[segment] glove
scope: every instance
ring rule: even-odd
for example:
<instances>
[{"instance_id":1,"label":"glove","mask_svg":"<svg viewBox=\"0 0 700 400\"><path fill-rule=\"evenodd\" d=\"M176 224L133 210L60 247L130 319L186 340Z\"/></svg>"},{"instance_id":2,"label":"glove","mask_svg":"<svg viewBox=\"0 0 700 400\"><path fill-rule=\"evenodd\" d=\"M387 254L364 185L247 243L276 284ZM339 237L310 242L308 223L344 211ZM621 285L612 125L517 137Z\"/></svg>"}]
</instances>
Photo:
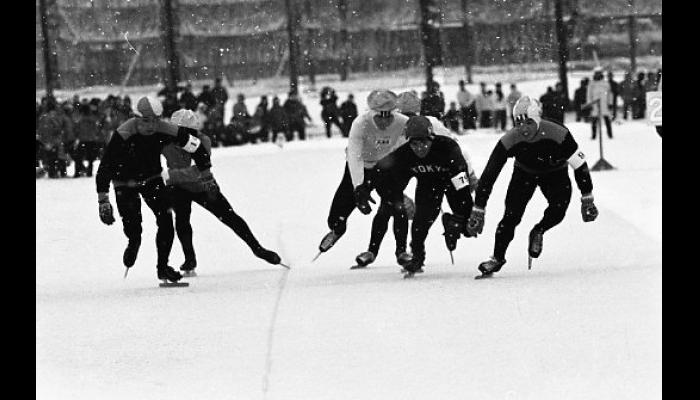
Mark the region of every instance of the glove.
<instances>
[{"instance_id":1,"label":"glove","mask_svg":"<svg viewBox=\"0 0 700 400\"><path fill-rule=\"evenodd\" d=\"M475 236L478 234L482 233L484 225L484 220L485 210L481 208L474 206L472 209L470 216L468 220L466 230L468 234L467 236Z\"/></svg>"},{"instance_id":2,"label":"glove","mask_svg":"<svg viewBox=\"0 0 700 400\"><path fill-rule=\"evenodd\" d=\"M354 198L356 207L365 215L371 213L371 208L369 202L376 204L375 200L371 197L369 188L365 184L361 184L354 189Z\"/></svg>"},{"instance_id":3,"label":"glove","mask_svg":"<svg viewBox=\"0 0 700 400\"><path fill-rule=\"evenodd\" d=\"M598 215L598 211L594 203L594 199L592 194L587 194L589 195L584 195L581 199L581 209L582 217L584 222L590 222L595 220Z\"/></svg>"},{"instance_id":4,"label":"glove","mask_svg":"<svg viewBox=\"0 0 700 400\"><path fill-rule=\"evenodd\" d=\"M106 193L99 193L98 195L99 213L100 219L105 225L110 225L115 222L112 206L110 202Z\"/></svg>"},{"instance_id":5,"label":"glove","mask_svg":"<svg viewBox=\"0 0 700 400\"><path fill-rule=\"evenodd\" d=\"M460 215L447 213L443 213L442 217L442 221L445 231L443 235L445 236L445 242L448 250L453 251L456 247L457 241L459 238L464 227L465 221L465 217Z\"/></svg>"},{"instance_id":6,"label":"glove","mask_svg":"<svg viewBox=\"0 0 700 400\"><path fill-rule=\"evenodd\" d=\"M220 191L219 187L211 172L209 170L202 172L201 181L205 190L211 197Z\"/></svg>"}]
</instances>

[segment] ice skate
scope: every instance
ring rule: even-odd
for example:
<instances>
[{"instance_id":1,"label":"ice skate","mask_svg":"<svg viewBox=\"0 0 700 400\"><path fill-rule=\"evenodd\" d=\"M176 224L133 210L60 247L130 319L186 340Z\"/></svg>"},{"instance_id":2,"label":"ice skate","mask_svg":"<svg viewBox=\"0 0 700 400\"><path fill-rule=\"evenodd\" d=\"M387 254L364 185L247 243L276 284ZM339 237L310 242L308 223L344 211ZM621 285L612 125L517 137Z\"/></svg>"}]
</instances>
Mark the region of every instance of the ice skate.
<instances>
[{"instance_id":1,"label":"ice skate","mask_svg":"<svg viewBox=\"0 0 700 400\"><path fill-rule=\"evenodd\" d=\"M478 267L479 271L483 274L474 278L479 279L491 277L494 273L499 271L506 262L505 260L498 260L492 256L489 260L482 262Z\"/></svg>"},{"instance_id":2,"label":"ice skate","mask_svg":"<svg viewBox=\"0 0 700 400\"><path fill-rule=\"evenodd\" d=\"M355 260L357 264L356 265L351 267L350 269L355 269L364 268L368 265L374 262L376 257L375 254L369 251L367 251L358 255Z\"/></svg>"},{"instance_id":3,"label":"ice skate","mask_svg":"<svg viewBox=\"0 0 700 400\"><path fill-rule=\"evenodd\" d=\"M343 234L338 234L334 231L331 231L325 235L321 242L319 246L319 251L323 253L324 252L328 251L337 241L342 235Z\"/></svg>"},{"instance_id":4,"label":"ice skate","mask_svg":"<svg viewBox=\"0 0 700 400\"><path fill-rule=\"evenodd\" d=\"M528 253L531 258L538 258L542 252L543 246L543 232L537 228L533 228L529 234L529 238Z\"/></svg>"},{"instance_id":5,"label":"ice skate","mask_svg":"<svg viewBox=\"0 0 700 400\"><path fill-rule=\"evenodd\" d=\"M124 252L123 257L123 264L128 268L132 267L135 263L138 253L140 245L140 241L134 240L130 240Z\"/></svg>"},{"instance_id":6,"label":"ice skate","mask_svg":"<svg viewBox=\"0 0 700 400\"><path fill-rule=\"evenodd\" d=\"M259 258L273 265L278 265L281 263L281 259L279 255L275 252L261 247L253 252Z\"/></svg>"},{"instance_id":7,"label":"ice skate","mask_svg":"<svg viewBox=\"0 0 700 400\"><path fill-rule=\"evenodd\" d=\"M185 282L178 282L183 276L173 268L169 266L162 267L157 267L157 275L158 279L164 281L158 285L161 287L176 287L189 286L189 284Z\"/></svg>"},{"instance_id":8,"label":"ice skate","mask_svg":"<svg viewBox=\"0 0 700 400\"><path fill-rule=\"evenodd\" d=\"M411 261L412 257L410 254L405 251L397 251L396 256L396 260L399 265L403 266L409 262Z\"/></svg>"},{"instance_id":9,"label":"ice skate","mask_svg":"<svg viewBox=\"0 0 700 400\"><path fill-rule=\"evenodd\" d=\"M402 273L404 274L404 279L412 278L415 274L424 272L422 268L423 264L423 260L419 258L412 258L410 261L403 265Z\"/></svg>"},{"instance_id":10,"label":"ice skate","mask_svg":"<svg viewBox=\"0 0 700 400\"><path fill-rule=\"evenodd\" d=\"M192 259L188 260L184 260L186 261L181 265L180 270L182 273L183 277L193 277L197 276L197 274L195 270L197 263L196 265L196 260Z\"/></svg>"}]
</instances>

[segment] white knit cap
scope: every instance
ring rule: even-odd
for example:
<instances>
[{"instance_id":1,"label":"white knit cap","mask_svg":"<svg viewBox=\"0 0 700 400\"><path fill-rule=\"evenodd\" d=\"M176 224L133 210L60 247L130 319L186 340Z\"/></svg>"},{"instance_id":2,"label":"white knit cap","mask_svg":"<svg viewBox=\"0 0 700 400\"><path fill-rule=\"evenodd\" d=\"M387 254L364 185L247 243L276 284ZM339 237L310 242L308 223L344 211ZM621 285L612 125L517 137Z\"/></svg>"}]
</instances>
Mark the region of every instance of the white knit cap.
<instances>
[{"instance_id":1,"label":"white knit cap","mask_svg":"<svg viewBox=\"0 0 700 400\"><path fill-rule=\"evenodd\" d=\"M183 108L174 112L171 117L171 123L181 126L193 129L200 129L200 121L198 115L192 111L188 109Z\"/></svg>"}]
</instances>

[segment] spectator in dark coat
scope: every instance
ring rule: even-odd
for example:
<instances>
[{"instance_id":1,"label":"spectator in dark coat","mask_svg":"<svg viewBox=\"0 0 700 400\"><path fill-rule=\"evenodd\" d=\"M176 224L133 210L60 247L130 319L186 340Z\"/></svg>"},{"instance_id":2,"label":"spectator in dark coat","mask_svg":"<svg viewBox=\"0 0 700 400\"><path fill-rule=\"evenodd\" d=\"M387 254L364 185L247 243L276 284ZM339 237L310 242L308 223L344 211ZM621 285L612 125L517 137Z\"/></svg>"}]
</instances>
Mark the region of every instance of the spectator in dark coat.
<instances>
[{"instance_id":1,"label":"spectator in dark coat","mask_svg":"<svg viewBox=\"0 0 700 400\"><path fill-rule=\"evenodd\" d=\"M54 97L48 97L45 107L46 111L40 115L37 127L37 136L43 147L42 153L43 157L42 163L50 178L58 178L62 176L61 171L65 170L65 166L60 165L65 164L66 156L64 148L64 138L70 128L71 130L69 118L59 111Z\"/></svg>"},{"instance_id":2,"label":"spectator in dark coat","mask_svg":"<svg viewBox=\"0 0 700 400\"><path fill-rule=\"evenodd\" d=\"M559 82L555 86L555 90L553 98L552 111L552 121L562 124L564 125L565 113L568 108L568 96L564 92L563 84Z\"/></svg>"},{"instance_id":3,"label":"spectator in dark coat","mask_svg":"<svg viewBox=\"0 0 700 400\"><path fill-rule=\"evenodd\" d=\"M167 85L156 94L160 97L162 97L161 101L163 108L163 112L162 116L168 118L172 115L173 112L180 108L178 98L178 88L171 89Z\"/></svg>"},{"instance_id":4,"label":"spectator in dark coat","mask_svg":"<svg viewBox=\"0 0 700 400\"><path fill-rule=\"evenodd\" d=\"M180 107L194 111L197 109L198 102L197 98L192 91L192 84L188 82L185 87L181 95L180 96L179 101Z\"/></svg>"},{"instance_id":5,"label":"spectator in dark coat","mask_svg":"<svg viewBox=\"0 0 700 400\"><path fill-rule=\"evenodd\" d=\"M97 106L92 103L87 105L81 105L79 109L79 119L76 125L78 144L74 159L75 165L75 176L76 178L83 174L91 177L93 173L93 163L98 157L101 146L100 141L102 140L100 119L97 111ZM83 161L87 161L87 166L83 165Z\"/></svg>"},{"instance_id":6,"label":"spectator in dark coat","mask_svg":"<svg viewBox=\"0 0 700 400\"><path fill-rule=\"evenodd\" d=\"M610 104L611 117L613 121L616 119L617 113L617 107L618 97L620 94L620 85L614 79L614 75L612 71L607 72L607 78L610 85L612 96L612 104Z\"/></svg>"},{"instance_id":7,"label":"spectator in dark coat","mask_svg":"<svg viewBox=\"0 0 700 400\"><path fill-rule=\"evenodd\" d=\"M211 91L209 85L204 85L202 89L202 91L197 98L198 103L203 103L207 106L207 110L211 110L214 106L216 102L216 100Z\"/></svg>"},{"instance_id":8,"label":"spectator in dark coat","mask_svg":"<svg viewBox=\"0 0 700 400\"><path fill-rule=\"evenodd\" d=\"M432 116L440 120L444 117L445 105L444 94L439 90L440 86L437 82L431 82L428 86L427 96L422 102L421 115L428 116Z\"/></svg>"},{"instance_id":9,"label":"spectator in dark coat","mask_svg":"<svg viewBox=\"0 0 700 400\"><path fill-rule=\"evenodd\" d=\"M251 128L251 132L255 135L256 138L262 140L260 141L267 142L269 139L269 113L267 96L263 95L260 100L259 104L256 106L256 110L252 118Z\"/></svg>"},{"instance_id":10,"label":"spectator in dark coat","mask_svg":"<svg viewBox=\"0 0 700 400\"><path fill-rule=\"evenodd\" d=\"M269 125L271 133L271 140L274 144L277 139L278 133L282 133L286 139L288 136L287 129L288 131L288 120L286 112L282 105L281 105L278 97L274 96L272 101L272 105L269 112Z\"/></svg>"},{"instance_id":11,"label":"spectator in dark coat","mask_svg":"<svg viewBox=\"0 0 700 400\"><path fill-rule=\"evenodd\" d=\"M305 106L301 101L297 92L290 92L288 97L283 106L286 112L288 119L288 123L287 140L290 141L294 139L294 132L298 132L298 140L306 140L305 121L306 118L310 123L312 120Z\"/></svg>"},{"instance_id":12,"label":"spectator in dark coat","mask_svg":"<svg viewBox=\"0 0 700 400\"><path fill-rule=\"evenodd\" d=\"M546 93L541 96L539 100L542 106L542 118L545 118L549 120L554 120L552 116L556 113L554 109L555 97L555 93L552 87L548 86L546 90Z\"/></svg>"},{"instance_id":13,"label":"spectator in dark coat","mask_svg":"<svg viewBox=\"0 0 700 400\"><path fill-rule=\"evenodd\" d=\"M326 135L329 139L331 136L331 132L332 124L334 124L342 131L342 127L338 118L339 110L338 112L337 102L338 98L333 89L327 86L322 88L320 95L321 98L320 103L322 107L321 116L325 126Z\"/></svg>"},{"instance_id":14,"label":"spectator in dark coat","mask_svg":"<svg viewBox=\"0 0 700 400\"><path fill-rule=\"evenodd\" d=\"M646 107L646 99L645 74L642 72L638 72L637 79L633 88L633 119L642 119L645 117Z\"/></svg>"},{"instance_id":15,"label":"spectator in dark coat","mask_svg":"<svg viewBox=\"0 0 700 400\"><path fill-rule=\"evenodd\" d=\"M574 95L573 104L573 108L576 114L576 122L587 121L588 117L590 114L590 108L583 109L582 107L586 104L587 89L589 81L588 77L580 80L580 86L575 90Z\"/></svg>"},{"instance_id":16,"label":"spectator in dark coat","mask_svg":"<svg viewBox=\"0 0 700 400\"><path fill-rule=\"evenodd\" d=\"M446 127L456 134L460 133L459 132L459 121L460 113L457 107L456 102L450 102L450 107L443 118L443 122Z\"/></svg>"},{"instance_id":17,"label":"spectator in dark coat","mask_svg":"<svg viewBox=\"0 0 700 400\"><path fill-rule=\"evenodd\" d=\"M223 107L228 99L228 94L226 88L222 84L222 80L219 76L215 80L214 87L211 92L216 102L217 106Z\"/></svg>"},{"instance_id":18,"label":"spectator in dark coat","mask_svg":"<svg viewBox=\"0 0 700 400\"><path fill-rule=\"evenodd\" d=\"M354 102L354 98L353 94L349 94L347 100L341 104L340 109L340 115L342 119L342 125L341 129L344 137L348 137L352 123L358 116L358 112L356 104Z\"/></svg>"}]
</instances>

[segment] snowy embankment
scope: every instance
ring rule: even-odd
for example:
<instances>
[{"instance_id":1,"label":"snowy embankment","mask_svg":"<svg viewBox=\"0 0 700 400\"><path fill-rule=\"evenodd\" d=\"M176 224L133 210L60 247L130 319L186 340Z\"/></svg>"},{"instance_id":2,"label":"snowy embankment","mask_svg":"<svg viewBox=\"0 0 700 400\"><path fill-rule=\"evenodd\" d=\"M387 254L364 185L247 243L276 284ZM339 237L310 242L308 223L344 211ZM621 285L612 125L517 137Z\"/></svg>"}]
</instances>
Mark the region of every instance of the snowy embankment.
<instances>
[{"instance_id":1,"label":"snowy embankment","mask_svg":"<svg viewBox=\"0 0 700 400\"><path fill-rule=\"evenodd\" d=\"M485 230L478 239L460 239L452 266L437 224L431 230L427 243L426 272L410 281L402 280L393 258L394 240L389 232L377 261L366 270L350 271L354 256L367 247L371 219L354 212L347 233L332 250L310 263L326 227L326 214L343 169L345 140L338 138L287 143L282 149L270 144L215 149L212 169L223 191L263 244L279 251L292 266L291 272L258 261L238 238L198 205L193 206L192 222L200 276L189 280L189 288L158 289L155 273L155 220L144 204L143 244L136 264L125 281L120 258L125 244L120 221L109 227L100 224L93 179L36 180L36 246L37 398L44 399L302 399L656 399L661 397L661 245L662 141L651 126L638 121L615 125L615 139L605 141L605 157L617 170L593 173L594 193L601 217L584 225L580 215L579 191L575 188L565 221L545 235L543 254L528 272L526 251L527 231L540 218L546 202L539 191L535 194L507 254L508 262L495 279L475 281L476 265L491 254L495 228L503 213L503 201L513 162L509 162L499 177L487 208ZM480 174L499 135L482 131L459 137ZM592 166L598 158L598 142L590 140L590 126L572 122L568 124ZM182 252L176 238L170 264L176 267L182 262ZM543 82L521 84L521 89L541 91ZM355 98L364 105L364 97L358 92ZM454 87L445 89L449 99Z\"/></svg>"}]
</instances>

